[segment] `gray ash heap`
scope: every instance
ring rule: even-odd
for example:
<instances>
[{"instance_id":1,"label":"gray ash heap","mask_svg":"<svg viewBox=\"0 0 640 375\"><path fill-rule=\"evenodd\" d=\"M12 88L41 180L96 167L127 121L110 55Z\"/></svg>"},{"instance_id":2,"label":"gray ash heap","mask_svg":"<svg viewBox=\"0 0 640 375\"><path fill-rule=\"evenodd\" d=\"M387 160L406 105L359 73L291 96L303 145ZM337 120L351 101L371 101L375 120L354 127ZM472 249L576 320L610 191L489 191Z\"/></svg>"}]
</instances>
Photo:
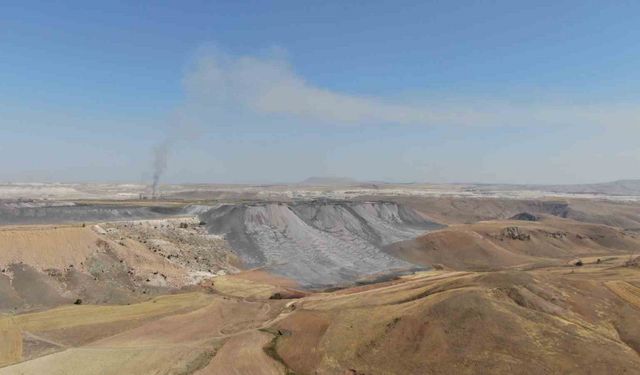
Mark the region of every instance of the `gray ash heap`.
<instances>
[{"instance_id":1,"label":"gray ash heap","mask_svg":"<svg viewBox=\"0 0 640 375\"><path fill-rule=\"evenodd\" d=\"M247 267L265 267L271 271L296 280L303 286L316 287L349 283L367 275L399 272L417 268L412 264L396 258L384 251L384 247L395 242L414 238L426 231L442 227L425 219L416 212L398 204L385 202L356 202L308 201L297 203L256 203L223 205L201 214L200 218L206 222L210 233L223 235Z\"/></svg>"}]
</instances>

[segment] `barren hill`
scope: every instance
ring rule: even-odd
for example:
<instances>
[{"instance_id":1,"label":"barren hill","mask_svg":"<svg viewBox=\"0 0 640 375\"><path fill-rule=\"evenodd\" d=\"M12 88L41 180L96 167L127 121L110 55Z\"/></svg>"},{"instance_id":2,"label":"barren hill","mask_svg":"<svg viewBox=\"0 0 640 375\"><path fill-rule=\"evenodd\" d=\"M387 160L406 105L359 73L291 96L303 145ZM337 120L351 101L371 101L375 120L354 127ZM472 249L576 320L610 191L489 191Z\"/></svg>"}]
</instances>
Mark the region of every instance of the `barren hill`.
<instances>
[{"instance_id":1,"label":"barren hill","mask_svg":"<svg viewBox=\"0 0 640 375\"><path fill-rule=\"evenodd\" d=\"M640 252L640 234L602 225L588 224L553 218L547 218L541 222L515 220L511 221L493 221L456 225L424 235L415 239L394 244L389 247L389 253L413 263L429 265L439 264L449 268L460 270L487 270L508 267L565 262L585 256L602 256Z\"/></svg>"},{"instance_id":2,"label":"barren hill","mask_svg":"<svg viewBox=\"0 0 640 375\"><path fill-rule=\"evenodd\" d=\"M0 318L0 367L0 374L64 374L81 372L111 374L131 373L256 374L503 374L523 373L528 374L640 374L640 333L637 322L640 317L640 268L625 265L625 257L613 257L600 263L590 260L581 267L570 266L552 267L527 271L467 272L430 271L387 282L326 293L315 293L295 300L277 300L248 295L262 284L224 277L213 294L190 293L159 297L143 303L120 306L67 306L46 311Z\"/></svg>"},{"instance_id":3,"label":"barren hill","mask_svg":"<svg viewBox=\"0 0 640 375\"><path fill-rule=\"evenodd\" d=\"M0 227L0 312L28 310L55 306L80 300L84 303L96 303L105 304L134 302L196 284L202 279L211 277L217 272L225 272L237 270L238 259L231 253L224 239L210 236L195 218L178 218L83 225L8 226Z\"/></svg>"},{"instance_id":4,"label":"barren hill","mask_svg":"<svg viewBox=\"0 0 640 375\"><path fill-rule=\"evenodd\" d=\"M588 223L603 224L628 229L640 230L640 202L584 199L516 199L465 197L416 197L380 197L376 198L391 200L417 211L433 221L444 224L467 224L485 220L504 220L524 212L536 215L550 215ZM375 197L365 197L362 199L372 199Z\"/></svg>"},{"instance_id":5,"label":"barren hill","mask_svg":"<svg viewBox=\"0 0 640 375\"><path fill-rule=\"evenodd\" d=\"M574 273L562 268L528 272L462 273L445 273L399 281L365 290L348 290L338 294L313 296L300 302L296 312L277 324L277 329L285 334L277 337L276 349L279 356L295 373L306 374L561 374L640 374L640 332L636 323L640 315L637 296L623 299L610 280L622 277L632 278L636 284L623 284L624 293L640 293L638 271L609 267L589 266Z\"/></svg>"}]
</instances>

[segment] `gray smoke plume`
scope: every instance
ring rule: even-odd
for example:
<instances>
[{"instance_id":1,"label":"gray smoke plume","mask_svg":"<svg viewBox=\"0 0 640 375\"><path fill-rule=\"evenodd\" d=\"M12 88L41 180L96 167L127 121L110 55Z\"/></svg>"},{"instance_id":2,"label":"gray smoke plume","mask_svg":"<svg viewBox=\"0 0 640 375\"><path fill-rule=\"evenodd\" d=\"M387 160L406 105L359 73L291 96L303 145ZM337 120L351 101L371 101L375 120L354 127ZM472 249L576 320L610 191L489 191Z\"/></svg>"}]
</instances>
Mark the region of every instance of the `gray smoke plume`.
<instances>
[{"instance_id":1,"label":"gray smoke plume","mask_svg":"<svg viewBox=\"0 0 640 375\"><path fill-rule=\"evenodd\" d=\"M159 185L160 179L167 167L168 154L169 154L171 146L171 141L168 139L155 146L153 152L154 157L153 164L152 196L154 199L159 197Z\"/></svg>"},{"instance_id":2,"label":"gray smoke plume","mask_svg":"<svg viewBox=\"0 0 640 375\"><path fill-rule=\"evenodd\" d=\"M160 182L168 166L168 160L173 150L182 142L189 142L195 140L202 132L202 128L199 127L197 123L189 118L189 114L196 111L191 110L192 106L184 105L172 113L169 119L164 138L152 148L152 154L152 177L151 186L153 199L160 198Z\"/></svg>"}]
</instances>

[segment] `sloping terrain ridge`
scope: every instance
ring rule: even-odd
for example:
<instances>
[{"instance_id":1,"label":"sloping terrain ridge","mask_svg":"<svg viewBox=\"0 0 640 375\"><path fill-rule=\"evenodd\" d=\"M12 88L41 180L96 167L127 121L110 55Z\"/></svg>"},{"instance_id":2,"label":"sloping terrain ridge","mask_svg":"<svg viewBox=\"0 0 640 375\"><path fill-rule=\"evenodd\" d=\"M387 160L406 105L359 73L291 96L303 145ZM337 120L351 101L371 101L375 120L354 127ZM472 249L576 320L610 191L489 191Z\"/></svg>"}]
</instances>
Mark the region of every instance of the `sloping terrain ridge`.
<instances>
[{"instance_id":1,"label":"sloping terrain ridge","mask_svg":"<svg viewBox=\"0 0 640 375\"><path fill-rule=\"evenodd\" d=\"M294 204L276 203L223 205L200 215L207 224L210 233L223 235L244 262L247 267L267 267L271 271L298 281L303 286L324 286L352 282L363 276L391 271L412 269L416 266L382 252L382 247L400 241L414 238L428 230L440 228L438 224L428 221L414 211L395 203L381 202L331 202L313 201Z\"/></svg>"},{"instance_id":2,"label":"sloping terrain ridge","mask_svg":"<svg viewBox=\"0 0 640 375\"><path fill-rule=\"evenodd\" d=\"M61 225L0 226L0 313L26 311L72 303L78 299L84 303L105 304L117 304L130 303L156 295L196 284L201 280L219 274L236 271L237 260L227 248L226 242L218 237L210 236L195 217L183 218L131 221L121 221L96 225L73 224Z\"/></svg>"},{"instance_id":3,"label":"sloping terrain ridge","mask_svg":"<svg viewBox=\"0 0 640 375\"><path fill-rule=\"evenodd\" d=\"M526 270L485 272L427 271L386 282L323 293L315 293L290 301L248 295L257 285L238 283L236 292L191 293L162 296L142 303L120 306L70 305L48 310L0 317L0 374L217 374L324 374L328 375L369 374L640 374L640 336L638 300L640 280L640 269L621 255L601 262L588 261L581 267L565 266Z\"/></svg>"},{"instance_id":4,"label":"sloping terrain ridge","mask_svg":"<svg viewBox=\"0 0 640 375\"><path fill-rule=\"evenodd\" d=\"M450 226L445 229L428 233L415 239L396 243L386 248L391 254L416 264L431 265L439 264L445 267L460 270L494 270L509 267L565 263L589 256L607 256L640 252L640 235L634 231L628 231L604 225L582 223L571 220L546 217L539 222L517 220L503 221L490 221Z\"/></svg>"}]
</instances>

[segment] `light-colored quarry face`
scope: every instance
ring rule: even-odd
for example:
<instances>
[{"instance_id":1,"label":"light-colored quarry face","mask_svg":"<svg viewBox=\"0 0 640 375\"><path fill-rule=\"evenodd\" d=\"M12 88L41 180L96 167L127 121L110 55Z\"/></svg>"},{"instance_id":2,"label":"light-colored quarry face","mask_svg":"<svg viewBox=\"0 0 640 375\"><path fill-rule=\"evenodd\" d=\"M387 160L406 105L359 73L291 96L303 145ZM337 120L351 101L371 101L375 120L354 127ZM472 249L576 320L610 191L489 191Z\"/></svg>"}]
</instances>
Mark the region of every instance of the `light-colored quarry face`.
<instances>
[{"instance_id":1,"label":"light-colored quarry face","mask_svg":"<svg viewBox=\"0 0 640 375\"><path fill-rule=\"evenodd\" d=\"M277 203L225 205L199 215L207 223L210 233L224 235L227 241L248 267L265 267L271 271L296 280L303 286L323 286L349 283L367 275L395 272L416 268L413 264L397 259L383 251L384 246L395 242L413 238L431 229L435 229L440 226L426 220L414 211L393 203L379 202L368 203L334 202L319 202L314 201L292 204Z\"/></svg>"}]
</instances>

